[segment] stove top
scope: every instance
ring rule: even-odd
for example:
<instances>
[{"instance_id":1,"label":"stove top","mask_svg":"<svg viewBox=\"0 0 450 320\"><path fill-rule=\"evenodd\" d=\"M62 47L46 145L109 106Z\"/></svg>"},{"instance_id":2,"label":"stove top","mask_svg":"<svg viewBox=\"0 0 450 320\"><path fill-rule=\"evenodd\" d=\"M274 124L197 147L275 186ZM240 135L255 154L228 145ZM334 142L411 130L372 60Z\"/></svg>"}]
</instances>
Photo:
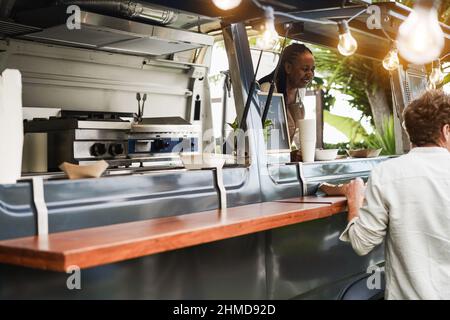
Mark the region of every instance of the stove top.
<instances>
[{"instance_id":1,"label":"stove top","mask_svg":"<svg viewBox=\"0 0 450 320\"><path fill-rule=\"evenodd\" d=\"M61 117L39 118L35 118L31 121L24 121L24 128L25 132L42 132L66 130L78 129L111 130L130 130L131 126L131 122L122 118L133 118L133 113L103 112L75 111L61 111Z\"/></svg>"},{"instance_id":2,"label":"stove top","mask_svg":"<svg viewBox=\"0 0 450 320\"><path fill-rule=\"evenodd\" d=\"M111 112L85 111L74 111L62 110L60 118L67 119L65 118L81 120L96 121L101 121L122 122L126 122L128 121L121 118L133 118L134 114L132 113ZM50 117L50 120L54 118L58 119L58 117Z\"/></svg>"}]
</instances>

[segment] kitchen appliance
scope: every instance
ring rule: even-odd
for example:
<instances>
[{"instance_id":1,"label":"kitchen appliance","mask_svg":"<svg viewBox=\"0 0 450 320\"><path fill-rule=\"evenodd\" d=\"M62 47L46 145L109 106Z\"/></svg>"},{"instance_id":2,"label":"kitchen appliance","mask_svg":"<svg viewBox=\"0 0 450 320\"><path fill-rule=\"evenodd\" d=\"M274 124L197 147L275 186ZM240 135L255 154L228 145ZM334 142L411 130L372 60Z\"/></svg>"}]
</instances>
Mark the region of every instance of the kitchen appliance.
<instances>
[{"instance_id":1,"label":"kitchen appliance","mask_svg":"<svg viewBox=\"0 0 450 320\"><path fill-rule=\"evenodd\" d=\"M33 135L45 133L47 137L47 165L48 171L58 171L59 164L66 162L77 164L88 164L101 160L108 162L110 168L117 167L142 166L167 167L182 166L180 153L189 152L199 152L200 148L200 137L201 129L199 125L192 125L181 117L145 118L140 122L134 123L132 113L72 111L61 110L61 117L39 118L24 122L24 130L26 135Z\"/></svg>"},{"instance_id":2,"label":"kitchen appliance","mask_svg":"<svg viewBox=\"0 0 450 320\"><path fill-rule=\"evenodd\" d=\"M165 159L169 161L174 160L181 164L179 154L187 152L198 152L201 148L200 143L201 129L199 125L193 125L187 121L179 117L163 117L161 118L145 118L139 123L132 124L128 142L128 155L130 159L141 161L152 161Z\"/></svg>"},{"instance_id":3,"label":"kitchen appliance","mask_svg":"<svg viewBox=\"0 0 450 320\"><path fill-rule=\"evenodd\" d=\"M121 118L132 118L133 114L127 113L83 112L62 110L61 117L51 117L47 119L36 118L31 121L24 121L24 128L25 134L43 133L47 133L47 157L48 171L57 171L60 164L64 162L68 162L78 164L86 164L94 161L103 160L107 161L110 167L123 166L131 165L131 161L127 159L128 147L128 133L131 127L131 122Z\"/></svg>"}]
</instances>

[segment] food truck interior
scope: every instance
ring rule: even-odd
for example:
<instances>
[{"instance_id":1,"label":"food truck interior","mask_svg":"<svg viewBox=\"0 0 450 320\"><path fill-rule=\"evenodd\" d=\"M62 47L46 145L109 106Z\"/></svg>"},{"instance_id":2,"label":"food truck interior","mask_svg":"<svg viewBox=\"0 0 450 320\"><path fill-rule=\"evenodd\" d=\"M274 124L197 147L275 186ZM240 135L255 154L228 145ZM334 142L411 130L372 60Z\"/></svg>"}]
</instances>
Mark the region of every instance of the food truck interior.
<instances>
[{"instance_id":1,"label":"food truck interior","mask_svg":"<svg viewBox=\"0 0 450 320\"><path fill-rule=\"evenodd\" d=\"M24 141L20 176L16 183L0 184L0 299L50 298L79 299L119 298L132 299L372 299L382 297L384 289L370 290L364 285L370 267L383 265L383 246L363 258L356 255L348 245L338 239L347 221L342 198L317 198L320 183L344 183L356 177L367 179L372 168L389 157L307 162L292 161L282 96L275 94L271 97L270 113L280 133L269 145L265 140L261 120L268 95L255 90L254 81L258 51L250 48L248 36L257 34L265 13L258 5L271 5L276 12L276 27L280 35L284 34L286 23L290 23L288 38L335 49L338 43L337 21L354 17L349 25L359 45L356 54L378 61L383 59L391 45L386 34L394 39L399 25L412 10L396 2L380 3L383 29L369 29L366 24L370 0L346 1L242 1L238 7L227 11L219 9L209 0L174 1L2 0L0 4L0 70L17 69L21 72ZM401 61L400 69L391 72L391 87L394 98L397 155L408 150L407 138L401 127L401 113L409 101L426 89L426 68ZM229 70L223 70L221 99L212 98L209 75L213 62L214 44L223 41ZM69 179L60 166L64 161L81 166L94 164L104 159L108 167L100 178ZM186 162L194 154L222 154L223 167L189 167ZM66 280L71 264L82 268L82 290L67 290ZM323 107L318 93L313 112L317 125L317 147L322 145ZM272 220L264 222L253 211L276 205L292 209L274 209ZM295 206L320 210L313 219L297 212ZM231 124L236 118L244 136L234 141ZM442 25L446 38L444 52L450 52L450 27ZM232 222L239 209L242 215L237 226ZM283 211L286 222L272 222ZM156 223L147 229L138 223ZM215 218L212 226L206 221ZM138 226L142 236L136 236Z\"/></svg>"}]
</instances>

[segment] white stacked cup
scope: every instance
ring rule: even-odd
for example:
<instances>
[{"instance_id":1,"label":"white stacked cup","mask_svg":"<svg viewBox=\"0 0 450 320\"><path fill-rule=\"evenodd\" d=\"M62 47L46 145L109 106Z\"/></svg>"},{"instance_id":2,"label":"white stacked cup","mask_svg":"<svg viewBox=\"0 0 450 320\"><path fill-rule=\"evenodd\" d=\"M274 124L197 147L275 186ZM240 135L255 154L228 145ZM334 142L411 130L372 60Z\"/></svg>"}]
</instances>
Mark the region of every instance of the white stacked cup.
<instances>
[{"instance_id":1,"label":"white stacked cup","mask_svg":"<svg viewBox=\"0 0 450 320\"><path fill-rule=\"evenodd\" d=\"M23 138L22 91L21 73L17 70L6 69L0 76L0 145L2 149L0 172L0 184L9 184L16 183L16 180L20 178L21 173Z\"/></svg>"},{"instance_id":2,"label":"white stacked cup","mask_svg":"<svg viewBox=\"0 0 450 320\"><path fill-rule=\"evenodd\" d=\"M302 157L302 162L312 162L314 161L316 145L316 119L302 119L298 121L299 132L300 138L300 145Z\"/></svg>"}]
</instances>

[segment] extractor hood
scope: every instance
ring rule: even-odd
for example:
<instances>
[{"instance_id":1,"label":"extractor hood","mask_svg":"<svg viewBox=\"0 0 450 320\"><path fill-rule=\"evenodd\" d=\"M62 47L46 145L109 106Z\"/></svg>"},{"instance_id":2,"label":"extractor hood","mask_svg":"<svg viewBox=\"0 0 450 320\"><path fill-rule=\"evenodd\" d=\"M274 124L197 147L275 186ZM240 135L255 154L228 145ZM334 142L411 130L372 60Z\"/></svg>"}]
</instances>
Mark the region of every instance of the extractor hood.
<instances>
[{"instance_id":1,"label":"extractor hood","mask_svg":"<svg viewBox=\"0 0 450 320\"><path fill-rule=\"evenodd\" d=\"M208 35L138 22L86 11L80 11L80 29L71 30L67 27L68 15L63 7L51 7L42 9L25 12L17 16L16 21L23 24L42 29L39 31L21 36L21 38L43 42L55 43L65 45L83 47L101 50L139 55L146 55L159 56L213 45L213 37Z\"/></svg>"}]
</instances>

